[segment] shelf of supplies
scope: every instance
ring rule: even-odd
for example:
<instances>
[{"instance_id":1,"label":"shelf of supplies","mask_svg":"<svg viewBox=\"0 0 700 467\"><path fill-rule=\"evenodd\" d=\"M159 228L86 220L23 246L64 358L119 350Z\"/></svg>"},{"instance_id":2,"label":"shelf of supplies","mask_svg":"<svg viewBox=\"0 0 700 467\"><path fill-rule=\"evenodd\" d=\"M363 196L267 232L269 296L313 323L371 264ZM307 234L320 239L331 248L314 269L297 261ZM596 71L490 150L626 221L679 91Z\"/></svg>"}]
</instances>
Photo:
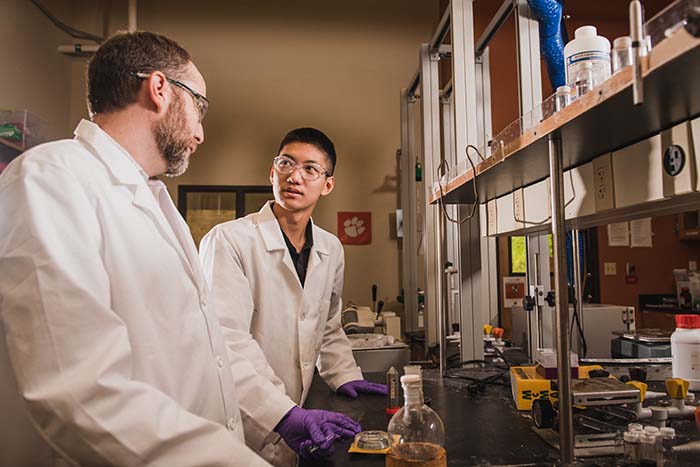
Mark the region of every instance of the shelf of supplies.
<instances>
[{"instance_id":1,"label":"shelf of supplies","mask_svg":"<svg viewBox=\"0 0 700 467\"><path fill-rule=\"evenodd\" d=\"M40 143L44 127L44 122L34 114L24 109L4 109L0 108L0 156L7 155L3 150L7 148L11 149L8 154L15 156Z\"/></svg>"},{"instance_id":2,"label":"shelf of supplies","mask_svg":"<svg viewBox=\"0 0 700 467\"><path fill-rule=\"evenodd\" d=\"M548 135L558 131L561 137L564 169L574 168L590 161L599 156L633 144L680 123L700 116L700 41L681 29L657 45L643 63L644 89L644 105L634 106L632 95L633 70L628 67L570 105L516 137L500 151L502 155L488 158L476 166L476 184L480 203L492 199L545 179L549 174ZM474 201L474 175L470 170L451 179L445 184L442 199L447 204L468 204ZM437 190L430 198L430 204L437 202L441 194Z\"/></svg>"}]
</instances>

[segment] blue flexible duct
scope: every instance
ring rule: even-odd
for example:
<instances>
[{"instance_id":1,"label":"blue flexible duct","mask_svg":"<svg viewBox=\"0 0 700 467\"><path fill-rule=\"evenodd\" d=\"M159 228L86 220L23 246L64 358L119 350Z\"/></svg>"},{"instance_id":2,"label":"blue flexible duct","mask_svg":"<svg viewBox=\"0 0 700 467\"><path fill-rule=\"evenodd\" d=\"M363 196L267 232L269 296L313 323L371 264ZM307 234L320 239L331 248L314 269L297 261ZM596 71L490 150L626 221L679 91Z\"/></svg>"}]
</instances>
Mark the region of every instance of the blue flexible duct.
<instances>
[{"instance_id":1,"label":"blue flexible duct","mask_svg":"<svg viewBox=\"0 0 700 467\"><path fill-rule=\"evenodd\" d=\"M562 0L528 0L529 5L533 11L539 23L540 42L541 54L546 63L549 79L553 89L566 84L563 48L568 39L563 22L562 9L563 9Z\"/></svg>"}]
</instances>

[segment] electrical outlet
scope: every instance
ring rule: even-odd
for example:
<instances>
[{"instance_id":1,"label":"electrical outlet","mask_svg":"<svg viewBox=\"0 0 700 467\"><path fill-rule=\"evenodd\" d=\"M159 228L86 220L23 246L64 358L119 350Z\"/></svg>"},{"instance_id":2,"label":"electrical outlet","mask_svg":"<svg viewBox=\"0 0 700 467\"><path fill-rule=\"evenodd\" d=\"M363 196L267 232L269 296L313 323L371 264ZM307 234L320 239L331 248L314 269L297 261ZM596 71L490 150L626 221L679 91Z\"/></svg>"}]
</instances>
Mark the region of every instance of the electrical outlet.
<instances>
[{"instance_id":1,"label":"electrical outlet","mask_svg":"<svg viewBox=\"0 0 700 467\"><path fill-rule=\"evenodd\" d=\"M691 271L697 271L697 261L689 261L688 270Z\"/></svg>"},{"instance_id":2,"label":"electrical outlet","mask_svg":"<svg viewBox=\"0 0 700 467\"><path fill-rule=\"evenodd\" d=\"M513 196L513 206L514 216L516 220L522 221L525 219L524 206L524 201L523 197L524 189L521 188L514 191Z\"/></svg>"},{"instance_id":3,"label":"electrical outlet","mask_svg":"<svg viewBox=\"0 0 700 467\"><path fill-rule=\"evenodd\" d=\"M608 276L612 276L616 275L616 263L612 262L605 262L604 265L604 275Z\"/></svg>"},{"instance_id":4,"label":"electrical outlet","mask_svg":"<svg viewBox=\"0 0 700 467\"><path fill-rule=\"evenodd\" d=\"M666 150L663 155L663 167L666 173L670 176L675 176L679 175L685 166L686 158L685 152L681 146L673 144L666 148Z\"/></svg>"},{"instance_id":5,"label":"electrical outlet","mask_svg":"<svg viewBox=\"0 0 700 467\"><path fill-rule=\"evenodd\" d=\"M607 154L598 158L593 161L595 194L595 207L596 211L601 211L614 208L614 201L612 169L611 155Z\"/></svg>"},{"instance_id":6,"label":"electrical outlet","mask_svg":"<svg viewBox=\"0 0 700 467\"><path fill-rule=\"evenodd\" d=\"M497 219L496 200L492 200L487 203L487 218L488 222L487 235L497 235Z\"/></svg>"}]
</instances>

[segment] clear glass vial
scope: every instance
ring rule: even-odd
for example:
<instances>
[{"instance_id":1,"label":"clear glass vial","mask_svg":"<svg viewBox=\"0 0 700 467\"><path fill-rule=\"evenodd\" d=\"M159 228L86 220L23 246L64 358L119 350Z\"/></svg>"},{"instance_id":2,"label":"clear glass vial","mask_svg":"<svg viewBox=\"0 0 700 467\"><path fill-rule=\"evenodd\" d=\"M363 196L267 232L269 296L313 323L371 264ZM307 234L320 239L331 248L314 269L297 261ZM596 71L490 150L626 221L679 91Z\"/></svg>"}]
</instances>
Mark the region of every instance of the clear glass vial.
<instances>
[{"instance_id":1,"label":"clear glass vial","mask_svg":"<svg viewBox=\"0 0 700 467\"><path fill-rule=\"evenodd\" d=\"M623 437L624 445L624 465L638 465L640 457L639 456L639 441L640 431L629 431L624 433Z\"/></svg>"},{"instance_id":2,"label":"clear glass vial","mask_svg":"<svg viewBox=\"0 0 700 467\"><path fill-rule=\"evenodd\" d=\"M613 42L613 46L611 54L612 71L613 75L617 73L626 67L633 64L632 47L632 39L628 36L617 37Z\"/></svg>"}]
</instances>

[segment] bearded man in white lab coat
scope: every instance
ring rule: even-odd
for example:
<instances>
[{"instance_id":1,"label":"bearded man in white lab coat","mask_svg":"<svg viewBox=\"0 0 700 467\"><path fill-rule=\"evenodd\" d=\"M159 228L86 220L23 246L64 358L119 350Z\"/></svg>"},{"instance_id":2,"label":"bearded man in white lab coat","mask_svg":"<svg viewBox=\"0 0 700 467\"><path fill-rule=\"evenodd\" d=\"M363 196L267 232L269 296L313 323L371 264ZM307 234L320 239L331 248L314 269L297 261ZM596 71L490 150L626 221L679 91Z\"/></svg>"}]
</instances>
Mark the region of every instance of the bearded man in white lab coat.
<instances>
[{"instance_id":1,"label":"bearded man in white lab coat","mask_svg":"<svg viewBox=\"0 0 700 467\"><path fill-rule=\"evenodd\" d=\"M296 463L297 458L273 431L283 413L295 404L256 371L250 362L226 346L190 233L157 175L175 176L184 172L195 149L204 139L202 121L208 106L205 81L184 49L171 40L149 32L119 33L102 44L88 67L88 98L92 121L82 120L75 131L75 138L37 146L12 162L0 177L0 324L0 411L3 415L0 440L0 465L43 465L67 463L86 465L240 466L269 465L244 443L244 427L248 444L278 464ZM340 421L340 414L305 412L284 432L290 444L299 440L326 450L336 431L326 427Z\"/></svg>"},{"instance_id":2,"label":"bearded man in white lab coat","mask_svg":"<svg viewBox=\"0 0 700 467\"><path fill-rule=\"evenodd\" d=\"M335 146L325 134L315 128L299 128L288 133L281 143L270 172L274 201L266 204L259 212L215 226L201 241L200 252L206 275L212 286L212 297L219 312L227 343L256 363L257 370L302 406L307 396L316 365L325 382L339 393L356 398L360 392L386 395L387 386L366 381L354 360L349 342L341 327L341 299L344 270L343 248L338 239L312 222L311 215L319 199L334 190Z\"/></svg>"}]
</instances>

